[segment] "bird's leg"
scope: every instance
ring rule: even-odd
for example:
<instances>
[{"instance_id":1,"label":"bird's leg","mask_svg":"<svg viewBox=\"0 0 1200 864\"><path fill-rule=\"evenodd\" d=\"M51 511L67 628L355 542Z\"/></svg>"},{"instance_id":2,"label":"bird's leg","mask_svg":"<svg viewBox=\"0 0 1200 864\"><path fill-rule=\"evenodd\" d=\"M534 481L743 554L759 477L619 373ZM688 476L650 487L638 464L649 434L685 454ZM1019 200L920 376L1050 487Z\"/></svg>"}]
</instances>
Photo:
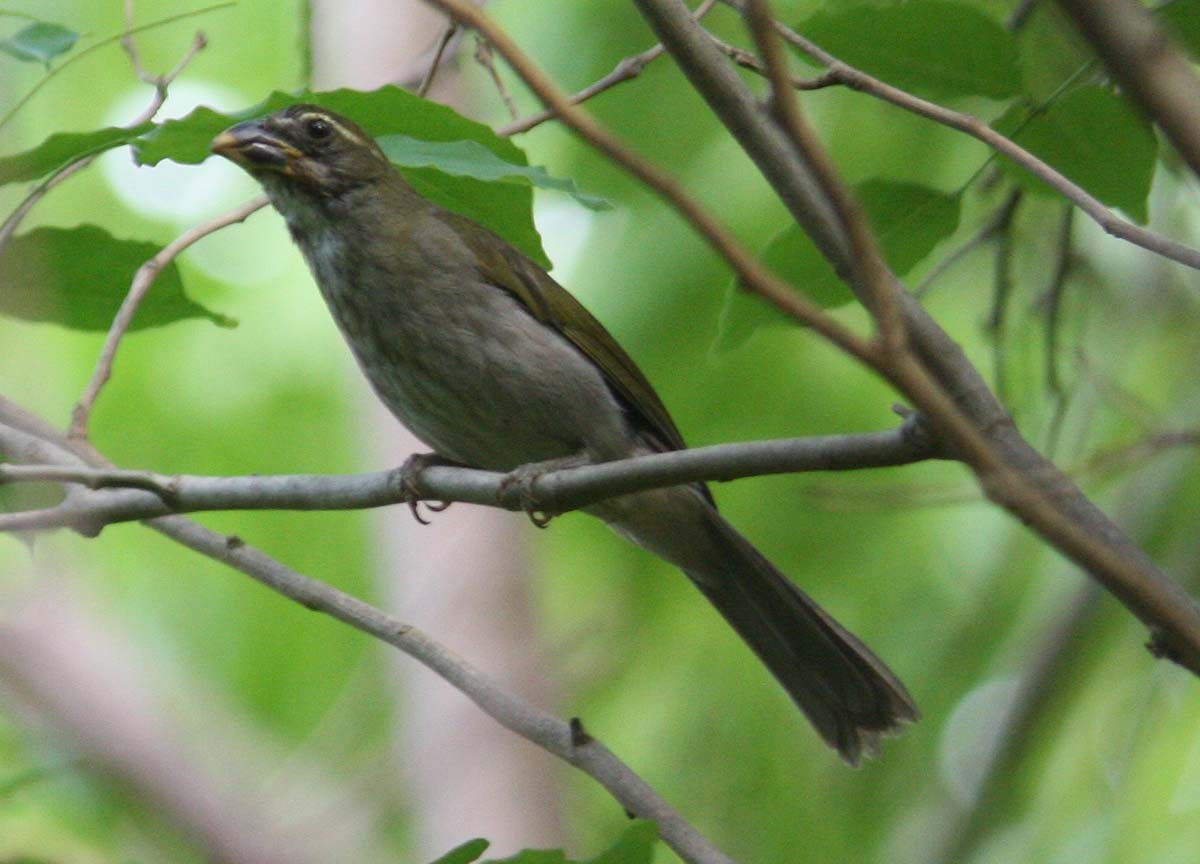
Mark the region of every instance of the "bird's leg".
<instances>
[{"instance_id":1,"label":"bird's leg","mask_svg":"<svg viewBox=\"0 0 1200 864\"><path fill-rule=\"evenodd\" d=\"M407 458L397 471L398 475L398 483L402 499L408 506L414 518L423 526L431 523L420 514L418 506L422 502L431 512L440 512L448 508L451 502L434 502L423 501L423 491L420 481L420 475L427 468L435 466L458 466L458 464L435 453L414 453Z\"/></svg>"},{"instance_id":2,"label":"bird's leg","mask_svg":"<svg viewBox=\"0 0 1200 864\"><path fill-rule=\"evenodd\" d=\"M521 465L509 472L501 483L497 498L502 501L507 498L514 486L522 509L536 527L545 528L557 513L539 509L533 487L537 480L545 474L557 471L591 464L592 460L585 451L572 455Z\"/></svg>"}]
</instances>

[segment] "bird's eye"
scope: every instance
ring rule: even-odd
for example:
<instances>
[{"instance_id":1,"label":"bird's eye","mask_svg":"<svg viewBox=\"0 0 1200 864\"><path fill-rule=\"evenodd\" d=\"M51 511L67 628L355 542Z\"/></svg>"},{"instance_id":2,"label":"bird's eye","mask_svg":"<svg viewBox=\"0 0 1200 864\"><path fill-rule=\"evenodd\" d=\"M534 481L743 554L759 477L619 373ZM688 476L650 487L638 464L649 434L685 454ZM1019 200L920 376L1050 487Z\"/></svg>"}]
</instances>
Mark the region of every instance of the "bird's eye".
<instances>
[{"instance_id":1,"label":"bird's eye","mask_svg":"<svg viewBox=\"0 0 1200 864\"><path fill-rule=\"evenodd\" d=\"M320 118L312 118L306 122L305 129L309 137L316 140L324 139L330 136L333 131L333 127L327 120Z\"/></svg>"}]
</instances>

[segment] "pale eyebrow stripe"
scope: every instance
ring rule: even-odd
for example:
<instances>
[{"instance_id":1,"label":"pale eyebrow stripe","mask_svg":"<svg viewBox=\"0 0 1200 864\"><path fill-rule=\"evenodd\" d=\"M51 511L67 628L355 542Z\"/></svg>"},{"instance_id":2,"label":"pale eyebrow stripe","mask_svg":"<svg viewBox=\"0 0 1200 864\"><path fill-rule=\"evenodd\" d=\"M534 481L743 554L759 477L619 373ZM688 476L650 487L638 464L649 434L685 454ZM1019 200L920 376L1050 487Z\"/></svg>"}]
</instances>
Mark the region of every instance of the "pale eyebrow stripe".
<instances>
[{"instance_id":1,"label":"pale eyebrow stripe","mask_svg":"<svg viewBox=\"0 0 1200 864\"><path fill-rule=\"evenodd\" d=\"M353 142L362 145L364 143L360 137L328 115L320 113L311 112L301 115L300 119L301 123L312 119L319 119L329 123L342 135Z\"/></svg>"}]
</instances>

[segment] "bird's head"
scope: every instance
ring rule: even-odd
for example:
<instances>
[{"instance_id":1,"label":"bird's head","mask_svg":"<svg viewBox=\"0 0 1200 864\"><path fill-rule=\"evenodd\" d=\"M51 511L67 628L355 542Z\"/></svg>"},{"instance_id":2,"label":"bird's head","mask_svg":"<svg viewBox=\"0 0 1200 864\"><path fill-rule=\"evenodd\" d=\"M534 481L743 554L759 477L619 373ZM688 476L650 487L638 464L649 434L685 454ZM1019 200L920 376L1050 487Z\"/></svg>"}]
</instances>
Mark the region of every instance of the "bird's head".
<instances>
[{"instance_id":1,"label":"bird's head","mask_svg":"<svg viewBox=\"0 0 1200 864\"><path fill-rule=\"evenodd\" d=\"M383 177L392 171L390 163L373 139L354 122L318 106L300 103L262 117L240 123L219 134L211 144L212 151L231 160L259 180L269 191L282 190L334 197Z\"/></svg>"}]
</instances>

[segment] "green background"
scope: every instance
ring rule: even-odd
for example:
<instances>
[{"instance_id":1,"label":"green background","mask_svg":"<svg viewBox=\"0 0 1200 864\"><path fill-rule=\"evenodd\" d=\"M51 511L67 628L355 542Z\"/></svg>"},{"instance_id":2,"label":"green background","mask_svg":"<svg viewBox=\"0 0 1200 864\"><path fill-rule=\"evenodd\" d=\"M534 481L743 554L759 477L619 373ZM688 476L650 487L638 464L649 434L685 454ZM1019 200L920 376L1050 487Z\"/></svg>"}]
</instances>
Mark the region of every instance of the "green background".
<instances>
[{"instance_id":1,"label":"green background","mask_svg":"<svg viewBox=\"0 0 1200 864\"><path fill-rule=\"evenodd\" d=\"M1044 646L1088 587L1084 576L980 497L969 475L955 465L935 464L852 474L757 478L715 487L720 507L766 554L868 642L904 678L925 716L863 769L849 770L824 749L774 683L677 574L578 515L536 534L534 584L545 644L563 670L561 715L575 715L738 861L929 861L943 831L971 831L967 861L1193 862L1200 842L1200 701L1194 679L1143 651L1145 630L1107 594L1086 607L1051 673L1035 685L1033 721L1018 733L1000 725L1011 693L1045 657ZM1058 355L1065 396L1046 386L1046 297L1063 202L1032 188L1011 227L1013 292L1003 333L989 332L996 247L979 248L932 285L926 305L1001 390L1019 425L1182 582L1195 583L1200 485L1194 453L1183 448L1097 467L1095 455L1200 423L1195 371L1200 313L1196 274L1118 242L1076 217L1073 275L1064 301ZM94 443L120 466L199 474L369 471L354 406L365 392L278 217L265 213L204 242L195 252L241 260L242 281L216 281L185 255L179 266L189 296L240 323L228 330L198 318L132 334L92 422ZM655 383L691 445L891 427L895 395L876 378L802 329L766 326L734 346L717 337L730 272L659 200L553 123L517 138L531 161L612 202L614 210L592 213L554 192L537 192L548 251L555 257L556 213L587 225L582 246L558 273L614 333ZM266 592L243 576L128 524L90 541L60 533L38 542L38 562L86 560L78 588L138 646L177 676L175 686L218 694L287 752L312 758L350 782L392 745L384 649L357 633ZM164 860L201 860L165 823L119 788L76 766L63 746L10 710L0 713L0 860L131 861L147 836ZM961 201L960 227L908 276L912 285L998 208L1015 173L991 174L983 145L856 93L832 88L803 96L806 110L850 183L883 180L922 184ZM670 170L748 244L761 250L788 224L782 207L667 59L588 105L598 118ZM220 85L253 105L273 90L303 87L301 4L245 2L144 35L138 42L148 69L173 67L199 25L211 43L181 79ZM494 2L492 11L565 88L578 90L654 39L628 3L554 0L554 15L538 3ZM302 572L378 603L369 518L361 513L231 513L202 515L203 524L238 535ZM1171 237L1198 244L1194 181L1167 157L1135 172L1139 126L1124 140L1107 112L1100 128L1080 130L1096 147L1073 151L1049 123L1039 133L1059 158L1142 186L1117 188L1112 203ZM0 393L65 426L103 337L0 317ZM0 154L31 148L52 132L97 129L117 96L139 90L115 45L59 74L0 134ZM1047 98L1087 60L1060 20L1042 12L1016 41L1019 82L930 95L991 120ZM185 225L134 214L94 169L53 191L24 226L98 223L124 238L168 243ZM594 856L625 829L625 815L592 781L563 767L573 852ZM121 3L51 1L8 4L96 37L121 31ZM422 793L396 779L379 842L407 862L408 800ZM974 780L998 728L1013 757L973 817ZM7 108L41 78L41 67L0 56L0 96ZM482 73L463 55L476 119L499 124L507 118ZM26 546L0 537L0 588L17 593L30 570ZM189 9L175 0L142 0L141 21ZM732 40L743 37L733 14L718 9L711 26ZM1097 111L1087 95L1068 102L1075 130ZM803 21L819 4L777 3L785 20ZM958 3L1002 22L1012 3ZM332 716L356 718L331 736L313 735ZM18 203L24 187L2 188L4 213ZM865 330L862 311L843 307L836 315ZM254 193L249 180L212 214ZM524 111L537 105L514 85ZM464 815L463 842L477 833Z\"/></svg>"}]
</instances>

